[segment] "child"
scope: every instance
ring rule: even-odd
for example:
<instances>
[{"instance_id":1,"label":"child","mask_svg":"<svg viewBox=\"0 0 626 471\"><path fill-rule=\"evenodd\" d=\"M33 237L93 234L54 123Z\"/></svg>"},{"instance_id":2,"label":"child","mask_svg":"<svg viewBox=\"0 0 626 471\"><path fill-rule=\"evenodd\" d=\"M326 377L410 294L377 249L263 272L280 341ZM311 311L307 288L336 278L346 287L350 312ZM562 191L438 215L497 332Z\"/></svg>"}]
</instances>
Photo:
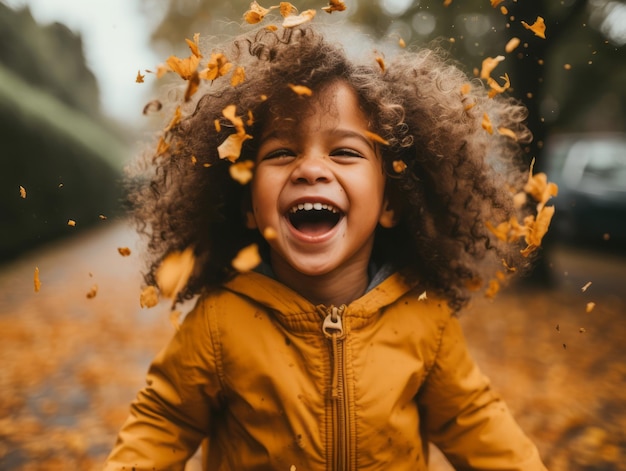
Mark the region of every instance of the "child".
<instances>
[{"instance_id":1,"label":"child","mask_svg":"<svg viewBox=\"0 0 626 471\"><path fill-rule=\"evenodd\" d=\"M152 163L157 167L148 184L135 195L135 217L148 237L152 260L146 281L156 286L159 266L165 255L193 247L195 267L177 300L201 296L170 343L154 361L106 465L107 470L181 470L204 439L204 468L214 470L427 470L429 441L437 445L458 470L544 470L538 453L469 356L455 315L481 280L488 281L503 264L521 270L525 263L518 247L494 238L486 224L509 220L517 211L511 194L524 184L525 175L518 161L519 143L529 140L523 107L500 96L489 98L486 91L432 51L400 52L393 59L371 56L359 63L312 25L276 29L262 28L238 36L220 57L245 71L245 80L234 87L225 76L201 87L189 111L169 125ZM257 245L262 261L254 270L238 273L231 263L241 249ZM516 138L489 133L482 125L486 113L494 125L512 130ZM240 164L255 171L250 184L232 178L231 171Z\"/></svg>"}]
</instances>

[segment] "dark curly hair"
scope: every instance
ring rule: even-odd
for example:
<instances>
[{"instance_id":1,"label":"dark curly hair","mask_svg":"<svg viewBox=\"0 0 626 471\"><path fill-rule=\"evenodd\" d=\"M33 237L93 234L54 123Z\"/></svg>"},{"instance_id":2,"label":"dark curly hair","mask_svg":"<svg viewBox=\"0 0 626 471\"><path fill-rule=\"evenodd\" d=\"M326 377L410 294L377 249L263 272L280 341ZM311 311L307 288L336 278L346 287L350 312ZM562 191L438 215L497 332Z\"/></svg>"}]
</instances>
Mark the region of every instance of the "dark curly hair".
<instances>
[{"instance_id":1,"label":"dark curly hair","mask_svg":"<svg viewBox=\"0 0 626 471\"><path fill-rule=\"evenodd\" d=\"M303 100L288 89L289 84L304 85L315 92L334 81L341 80L354 90L370 123L370 129L389 143L380 147L387 176L387 190L400 215L400 223L392 229L377 229L373 258L403 268L407 276L418 277L445 297L454 309L462 307L470 297L470 286L492 278L504 263L521 271L530 261L520 255L520 247L496 239L485 224L501 222L518 215L511 195L522 188L526 177L520 145L532 139L524 123L526 109L511 98L500 95L490 99L482 81L469 79L456 64L436 49L399 50L382 62L373 52L358 59L350 58L339 42L328 39L323 27L310 24L294 28L264 28L247 31L216 50L246 71L246 81L233 88L226 76L202 84L194 99L182 105L182 119L159 136L168 148L143 157L151 172L133 180L132 214L140 232L148 237L148 265L144 279L149 284L156 284L155 273L162 259L169 253L192 247L196 258L195 270L178 300L189 299L206 288L213 289L236 274L230 263L240 249L254 242L267 249L267 244L258 232L247 229L242 209L250 190L229 176L230 161L219 158L217 148L233 131L232 123L223 117L222 110L233 103L244 120L251 116L245 131L254 137L244 143L240 160L255 160L255 138L270 115L289 109L289 100ZM518 139L487 132L482 125L485 112L495 128L504 127L513 131ZM407 167L400 173L393 168L401 160Z\"/></svg>"}]
</instances>

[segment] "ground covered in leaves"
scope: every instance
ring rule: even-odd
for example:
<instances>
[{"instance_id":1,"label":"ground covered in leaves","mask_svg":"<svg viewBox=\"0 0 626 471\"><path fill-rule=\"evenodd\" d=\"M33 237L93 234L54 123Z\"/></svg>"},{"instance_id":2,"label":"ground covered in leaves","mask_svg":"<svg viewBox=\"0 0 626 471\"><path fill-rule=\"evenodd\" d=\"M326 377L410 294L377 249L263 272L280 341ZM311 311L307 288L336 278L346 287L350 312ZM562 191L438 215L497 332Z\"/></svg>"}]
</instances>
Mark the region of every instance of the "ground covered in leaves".
<instances>
[{"instance_id":1,"label":"ground covered in leaves","mask_svg":"<svg viewBox=\"0 0 626 471\"><path fill-rule=\"evenodd\" d=\"M108 227L34 253L0 269L0 469L31 470L99 469L128 411L128 405L140 387L148 362L173 333L168 306L161 305L149 310L139 308L140 266L135 237L124 225L106 221ZM626 295L624 288L626 258L562 248L553 250L550 259L555 283L552 287L508 289L493 301L477 301L462 319L472 351L522 425L537 444L551 471L601 471L626 470ZM33 268L40 268L41 291L33 292ZM431 468L435 471L450 469L436 455ZM131 255L123 256L117 249L128 247ZM587 312L587 303L595 302L594 310Z\"/></svg>"}]
</instances>

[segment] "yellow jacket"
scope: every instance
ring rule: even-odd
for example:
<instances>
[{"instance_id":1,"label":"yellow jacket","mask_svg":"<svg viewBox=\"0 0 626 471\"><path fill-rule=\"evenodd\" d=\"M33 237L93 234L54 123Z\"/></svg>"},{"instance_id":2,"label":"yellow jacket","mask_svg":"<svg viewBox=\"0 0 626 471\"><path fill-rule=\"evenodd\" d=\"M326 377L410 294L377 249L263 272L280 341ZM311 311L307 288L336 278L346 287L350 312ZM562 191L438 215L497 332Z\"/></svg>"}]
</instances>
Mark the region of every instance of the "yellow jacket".
<instances>
[{"instance_id":1,"label":"yellow jacket","mask_svg":"<svg viewBox=\"0 0 626 471\"><path fill-rule=\"evenodd\" d=\"M277 281L255 272L238 276L219 291L202 298L173 339L150 367L146 388L141 391L107 461L106 470L181 470L204 438L209 438L205 462L206 470L276 470L285 471L368 470L419 471L427 469L427 440L435 443L458 470L545 470L534 445L528 440L468 354L458 322L442 300L419 298L420 289L407 285L397 273L349 305L338 308L315 306Z\"/></svg>"}]
</instances>

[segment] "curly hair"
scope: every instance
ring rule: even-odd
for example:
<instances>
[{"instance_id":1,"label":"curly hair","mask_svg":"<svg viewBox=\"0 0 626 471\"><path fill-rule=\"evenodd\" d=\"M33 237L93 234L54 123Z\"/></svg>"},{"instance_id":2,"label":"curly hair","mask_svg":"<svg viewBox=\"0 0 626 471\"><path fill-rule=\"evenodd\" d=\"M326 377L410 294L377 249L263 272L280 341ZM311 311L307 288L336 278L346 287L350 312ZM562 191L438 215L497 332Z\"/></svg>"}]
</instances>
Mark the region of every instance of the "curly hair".
<instances>
[{"instance_id":1,"label":"curly hair","mask_svg":"<svg viewBox=\"0 0 626 471\"><path fill-rule=\"evenodd\" d=\"M305 85L314 92L339 79L353 88L370 123L370 129L389 143L380 148L387 177L387 191L400 216L400 223L392 229L377 228L373 256L376 260L395 264L411 277L419 277L428 287L441 293L455 310L463 306L471 296L471 285L494 276L504 260L507 265L521 269L530 262L515 245L497 240L485 224L504 221L517 214L511 195L523 186L525 177L520 144L532 139L524 124L526 109L513 99L501 95L490 98L482 81L469 79L459 66L435 48L398 51L383 63L372 55L353 59L337 41L330 41L322 28L311 24L295 28L255 29L244 33L216 49L247 72L245 81L234 88L223 78L201 85L196 99L184 105L182 119L159 136L168 147L143 158L152 170L148 178L136 179L131 195L132 214L140 232L147 237L148 266L144 277L147 284L156 284L155 273L162 259L169 253L193 247L197 266L178 300L190 298L206 288L215 288L236 274L230 263L240 249L254 242L267 250L267 244L258 232L246 228L242 209L250 190L229 176L229 160L219 158L217 148L233 130L232 123L222 115L222 109L234 104L239 115L255 118L245 131L254 137L243 144L240 160L254 160L256 139L267 119L289 108L289 100L303 99L289 90L289 84ZM488 133L482 125L485 112L495 127L512 129L518 139ZM400 173L393 168L401 160L407 167Z\"/></svg>"}]
</instances>

